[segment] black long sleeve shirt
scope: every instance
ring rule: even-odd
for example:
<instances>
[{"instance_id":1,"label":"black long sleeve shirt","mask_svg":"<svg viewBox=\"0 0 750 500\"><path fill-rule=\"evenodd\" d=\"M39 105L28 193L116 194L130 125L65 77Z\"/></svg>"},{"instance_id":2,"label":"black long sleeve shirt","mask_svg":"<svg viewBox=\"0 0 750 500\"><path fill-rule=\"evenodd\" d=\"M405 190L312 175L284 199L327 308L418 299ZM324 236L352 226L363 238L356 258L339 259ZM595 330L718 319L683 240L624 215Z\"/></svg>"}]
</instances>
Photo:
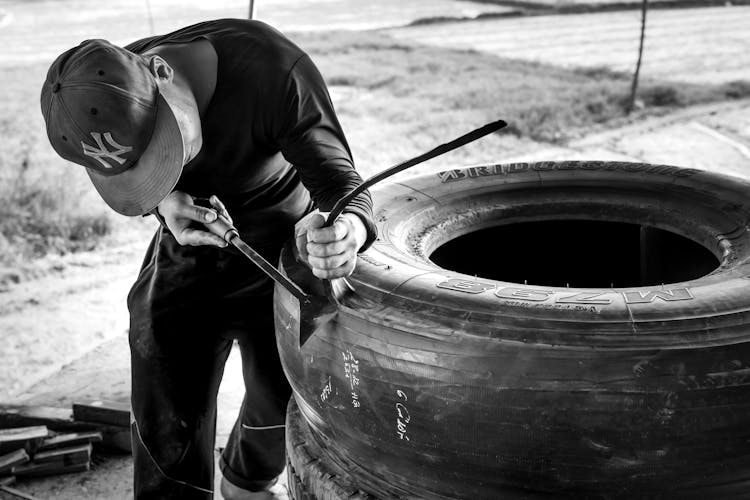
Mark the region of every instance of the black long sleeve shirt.
<instances>
[{"instance_id":1,"label":"black long sleeve shirt","mask_svg":"<svg viewBox=\"0 0 750 500\"><path fill-rule=\"evenodd\" d=\"M204 38L212 44L218 56L217 80L214 94L201 120L203 145L198 155L186 165L176 188L196 197L218 196L226 205L244 239L252 244L264 245L277 243L288 238L296 221L314 207L328 212L338 200L363 181L354 168L352 156L323 79L307 54L276 30L262 22L236 19L223 19L200 23L165 35L142 39L125 47L137 54L166 43L186 43ZM368 237L364 249L376 238L369 192L355 198L346 211L359 215L367 227Z\"/></svg>"}]
</instances>

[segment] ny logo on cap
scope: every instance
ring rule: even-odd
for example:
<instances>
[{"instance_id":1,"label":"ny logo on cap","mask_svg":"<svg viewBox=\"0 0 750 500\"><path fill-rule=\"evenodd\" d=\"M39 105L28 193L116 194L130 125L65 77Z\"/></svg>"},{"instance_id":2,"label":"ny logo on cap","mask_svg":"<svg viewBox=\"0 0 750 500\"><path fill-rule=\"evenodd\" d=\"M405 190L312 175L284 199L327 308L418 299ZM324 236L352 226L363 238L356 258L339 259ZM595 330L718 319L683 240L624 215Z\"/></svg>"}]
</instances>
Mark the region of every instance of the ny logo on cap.
<instances>
[{"instance_id":1,"label":"ny logo on cap","mask_svg":"<svg viewBox=\"0 0 750 500\"><path fill-rule=\"evenodd\" d=\"M81 141L84 154L94 158L100 162L107 170L114 167L103 158L112 159L121 166L126 160L119 155L121 155L134 149L129 146L123 146L117 143L111 136L111 132L107 132L103 134L105 141L115 150L109 151L102 141L102 134L97 132L90 132L96 143L98 148L85 143Z\"/></svg>"}]
</instances>

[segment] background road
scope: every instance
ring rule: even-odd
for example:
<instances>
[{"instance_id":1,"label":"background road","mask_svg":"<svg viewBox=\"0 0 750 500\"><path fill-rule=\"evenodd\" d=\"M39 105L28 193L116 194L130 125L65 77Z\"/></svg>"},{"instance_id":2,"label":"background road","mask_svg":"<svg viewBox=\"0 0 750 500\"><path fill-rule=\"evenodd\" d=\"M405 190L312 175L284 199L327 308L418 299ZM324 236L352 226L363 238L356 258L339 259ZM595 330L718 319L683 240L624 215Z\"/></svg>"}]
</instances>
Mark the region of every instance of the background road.
<instances>
[{"instance_id":1,"label":"background road","mask_svg":"<svg viewBox=\"0 0 750 500\"><path fill-rule=\"evenodd\" d=\"M444 18L474 18L481 15L512 12L514 8L478 2L446 0L319 0L256 0L256 18L272 24L284 32L339 29L357 30L390 28L387 33L428 44L478 50L505 57L524 59L569 67L606 68L631 73L636 61L641 14L636 10L584 14L519 17L430 24L401 28L417 20ZM248 0L136 0L111 0L105 3L92 0L0 0L0 66L14 66L51 61L59 53L87 38L105 38L117 43L126 43L135 39L165 32L202 20L224 17L248 17ZM750 5L688 9L653 10L649 12L642 75L647 78L696 83L717 83L750 78Z\"/></svg>"},{"instance_id":2,"label":"background road","mask_svg":"<svg viewBox=\"0 0 750 500\"><path fill-rule=\"evenodd\" d=\"M0 0L0 65L23 64L51 60L64 50L87 38L104 38L116 43L126 43L142 37L163 33L204 20L227 17L248 18L248 0L110 0L103 2L96 0ZM511 11L511 8L467 1L439 0L256 0L256 17L284 31L299 31L341 29L356 30L405 25L414 20L437 17L474 17L482 13Z\"/></svg>"},{"instance_id":3,"label":"background road","mask_svg":"<svg viewBox=\"0 0 750 500\"><path fill-rule=\"evenodd\" d=\"M640 31L640 11L627 11L569 15L553 15L439 24L390 30L390 34L433 45L474 49L505 57L530 60L568 67L604 67L617 71L631 73L636 63ZM646 78L695 83L717 83L750 78L750 6L727 6L722 7L663 10L653 10L648 13L646 39L641 75Z\"/></svg>"}]
</instances>

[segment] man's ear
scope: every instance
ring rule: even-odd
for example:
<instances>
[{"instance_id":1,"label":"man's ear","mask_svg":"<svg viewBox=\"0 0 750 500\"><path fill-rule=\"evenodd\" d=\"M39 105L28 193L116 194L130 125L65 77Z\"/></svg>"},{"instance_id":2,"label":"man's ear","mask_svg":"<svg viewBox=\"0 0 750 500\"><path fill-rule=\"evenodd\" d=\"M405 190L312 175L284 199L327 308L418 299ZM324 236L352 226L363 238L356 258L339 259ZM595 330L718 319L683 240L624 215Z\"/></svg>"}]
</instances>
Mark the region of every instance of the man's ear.
<instances>
[{"instance_id":1,"label":"man's ear","mask_svg":"<svg viewBox=\"0 0 750 500\"><path fill-rule=\"evenodd\" d=\"M168 63L163 58L158 55L150 55L148 62L149 70L155 78L171 82L174 77L174 71Z\"/></svg>"}]
</instances>

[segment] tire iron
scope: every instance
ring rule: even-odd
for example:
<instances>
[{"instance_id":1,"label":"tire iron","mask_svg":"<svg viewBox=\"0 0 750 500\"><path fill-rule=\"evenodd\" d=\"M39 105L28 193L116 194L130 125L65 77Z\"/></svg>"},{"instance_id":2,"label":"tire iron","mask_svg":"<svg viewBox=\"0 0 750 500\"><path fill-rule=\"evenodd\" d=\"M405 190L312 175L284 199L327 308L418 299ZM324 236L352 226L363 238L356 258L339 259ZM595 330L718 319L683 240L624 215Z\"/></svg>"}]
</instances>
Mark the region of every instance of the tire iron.
<instances>
[{"instance_id":1,"label":"tire iron","mask_svg":"<svg viewBox=\"0 0 750 500\"><path fill-rule=\"evenodd\" d=\"M226 217L219 215L214 222L204 224L214 234L233 246L264 272L268 276L299 300L299 343L300 349L316 331L335 317L339 309L339 303L343 296L353 290L344 277L324 282L325 295L308 294L270 263L241 239L238 231ZM324 227L331 226L336 219L353 199L361 193L378 182L406 169L458 148L505 127L507 122L499 120L485 125L423 154L389 168L369 178L348 194L337 201L327 218Z\"/></svg>"}]
</instances>

